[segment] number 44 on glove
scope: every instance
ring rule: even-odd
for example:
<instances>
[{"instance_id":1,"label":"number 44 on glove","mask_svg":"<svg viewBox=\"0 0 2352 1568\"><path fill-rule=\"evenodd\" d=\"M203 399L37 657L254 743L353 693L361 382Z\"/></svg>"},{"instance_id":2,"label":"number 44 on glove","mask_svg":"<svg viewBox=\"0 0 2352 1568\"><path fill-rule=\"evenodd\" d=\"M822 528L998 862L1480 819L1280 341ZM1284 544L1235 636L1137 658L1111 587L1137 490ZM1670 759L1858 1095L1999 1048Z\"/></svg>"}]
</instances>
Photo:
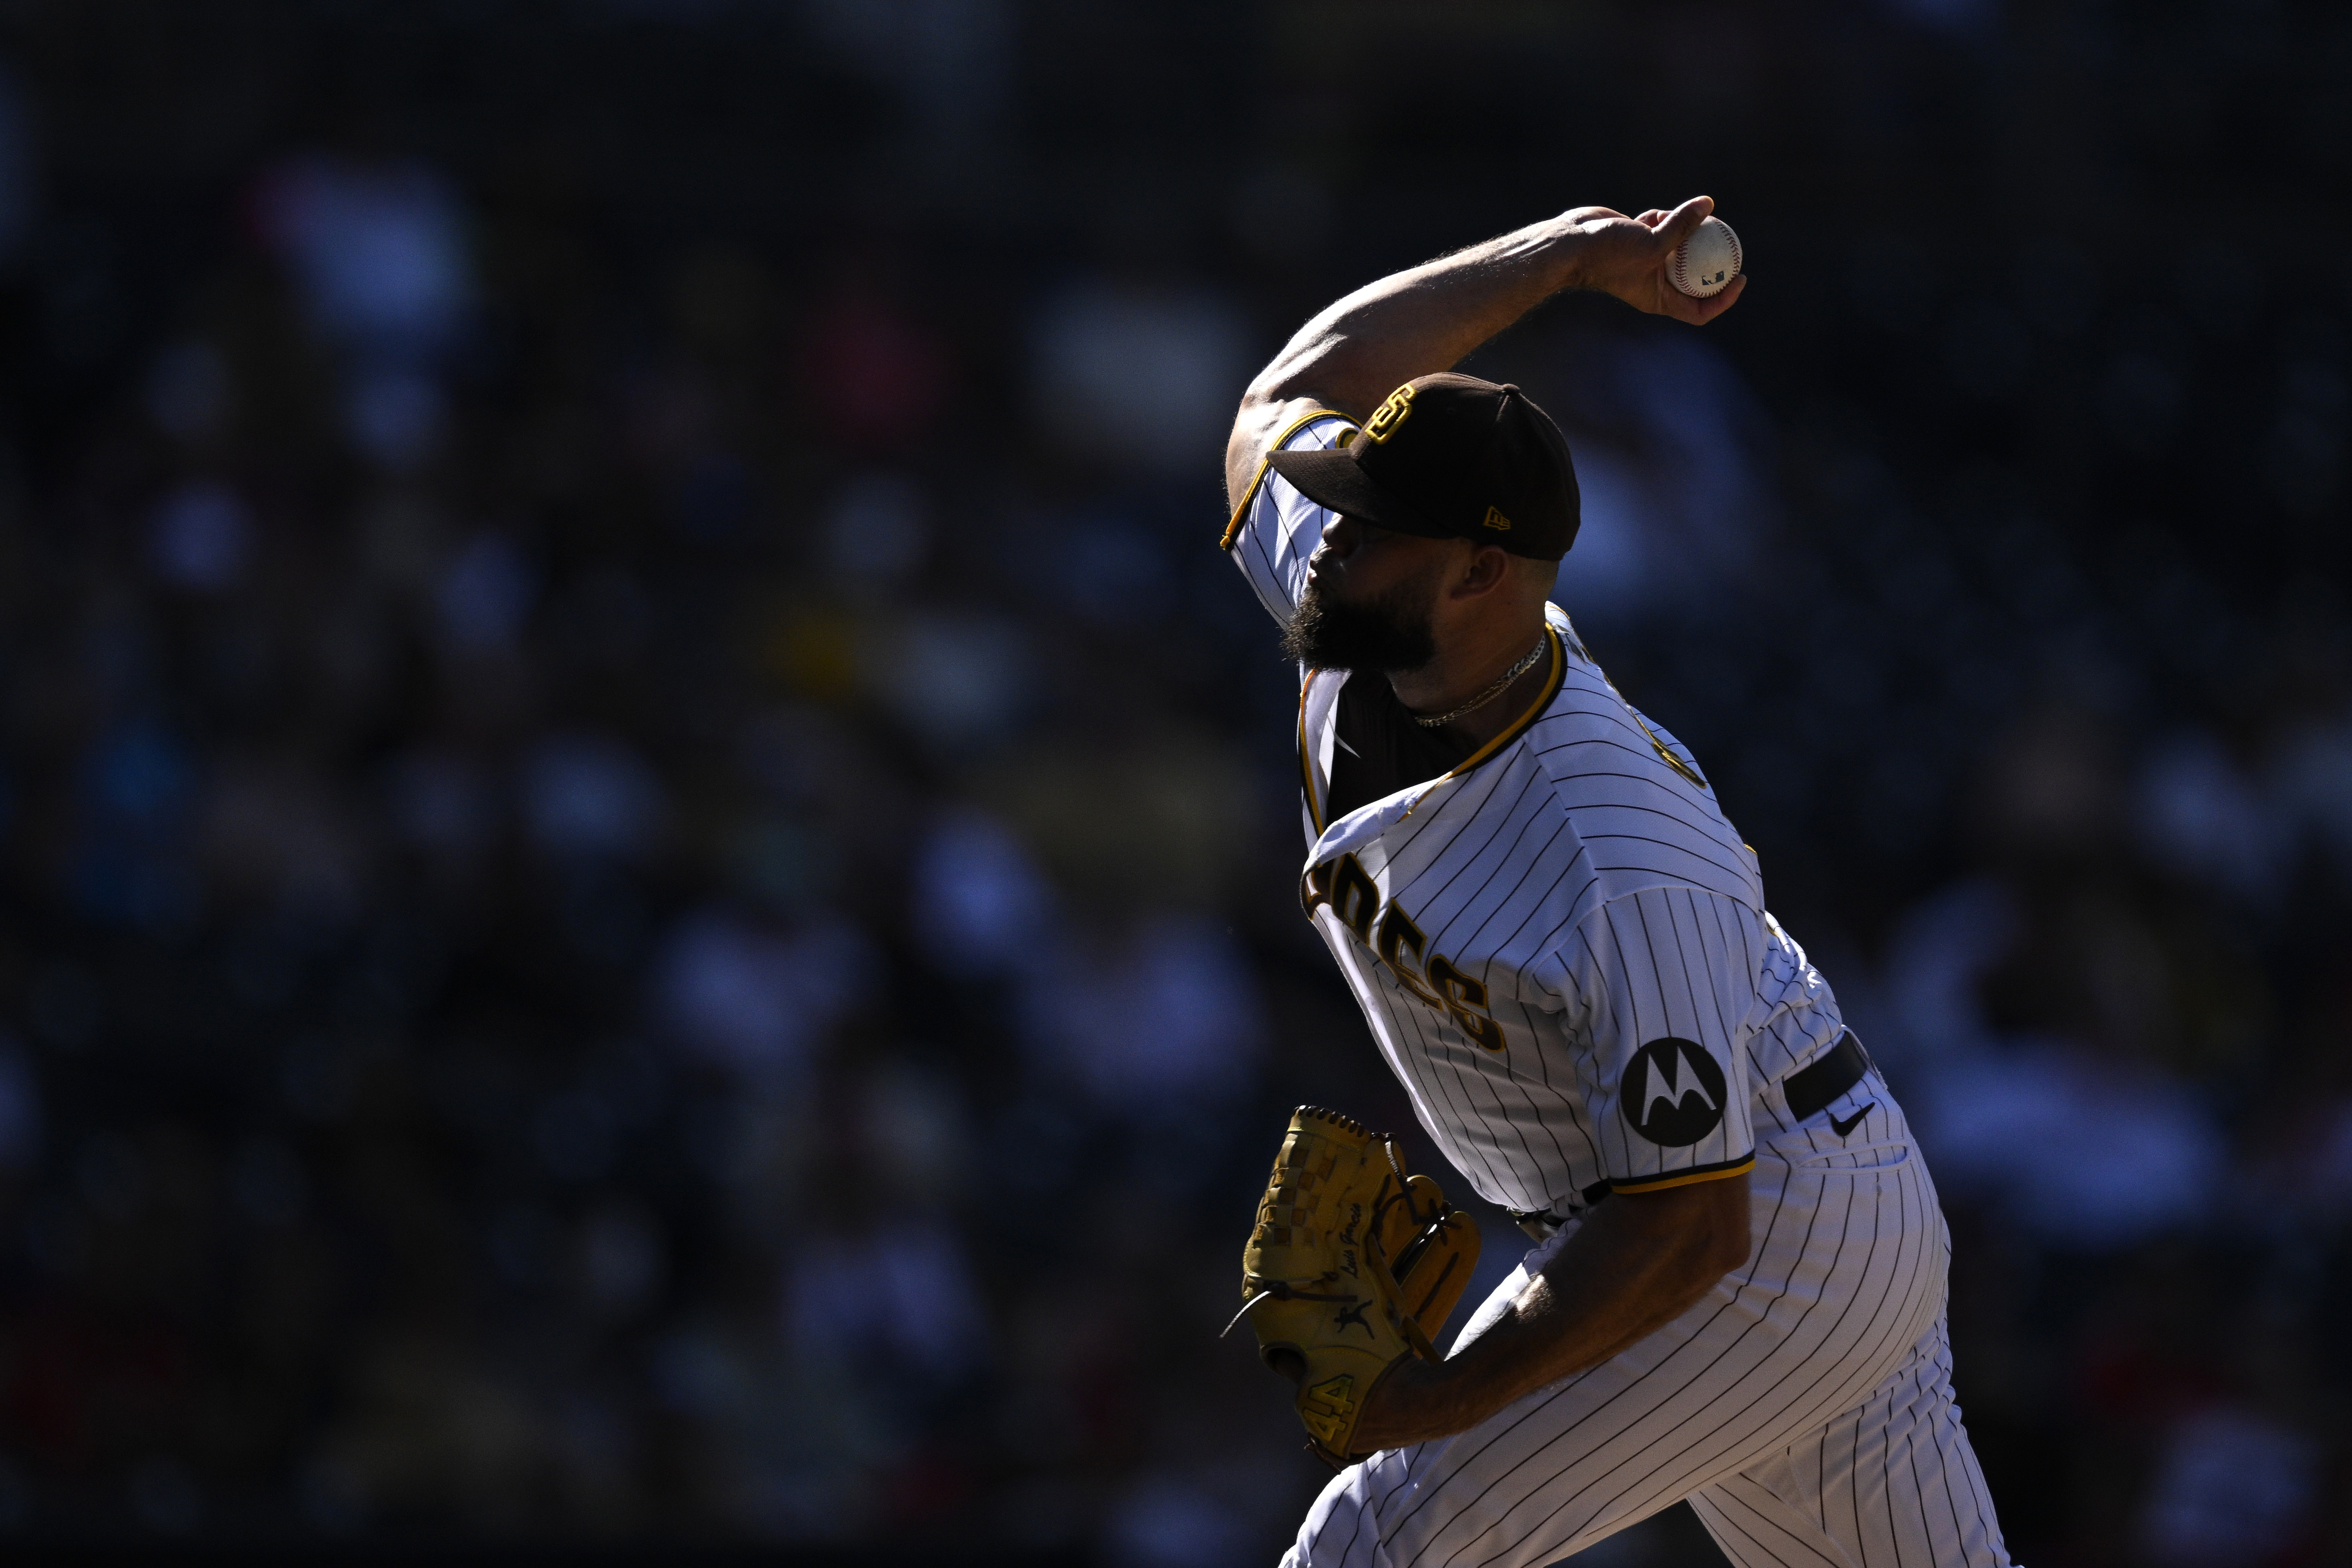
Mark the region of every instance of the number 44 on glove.
<instances>
[{"instance_id":1,"label":"number 44 on glove","mask_svg":"<svg viewBox=\"0 0 2352 1568\"><path fill-rule=\"evenodd\" d=\"M1410 1354L1441 1361L1431 1342L1460 1299L1478 1261L1479 1231L1469 1216L1449 1205L1433 1177L1406 1174L1395 1141L1332 1110L1309 1106L1294 1113L1244 1251L1243 1310L1256 1334L1262 1361L1297 1384L1296 1405L1315 1453L1337 1468L1367 1456L1354 1450L1353 1433L1364 1402L1385 1372Z\"/></svg>"}]
</instances>

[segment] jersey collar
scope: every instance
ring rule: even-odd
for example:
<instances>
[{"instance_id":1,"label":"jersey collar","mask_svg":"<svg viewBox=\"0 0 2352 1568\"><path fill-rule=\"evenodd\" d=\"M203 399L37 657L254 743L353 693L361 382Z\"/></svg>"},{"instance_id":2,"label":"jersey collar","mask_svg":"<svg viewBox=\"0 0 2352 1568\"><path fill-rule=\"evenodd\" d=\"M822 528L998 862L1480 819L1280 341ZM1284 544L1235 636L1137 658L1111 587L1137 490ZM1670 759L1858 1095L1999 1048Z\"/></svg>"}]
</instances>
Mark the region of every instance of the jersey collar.
<instances>
[{"instance_id":1,"label":"jersey collar","mask_svg":"<svg viewBox=\"0 0 2352 1568\"><path fill-rule=\"evenodd\" d=\"M1309 858L1313 863L1376 836L1393 822L1410 816L1432 793L1463 777L1506 750L1537 722L1556 699L1565 679L1567 659L1559 626L1546 617L1551 654L1548 675L1537 697L1512 722L1450 772L1379 802L1369 803L1336 823L1324 820L1316 787L1318 770L1314 765L1308 750L1317 738L1309 730L1307 694L1318 671L1310 669L1302 684L1298 738L1301 770L1309 819L1318 837Z\"/></svg>"}]
</instances>

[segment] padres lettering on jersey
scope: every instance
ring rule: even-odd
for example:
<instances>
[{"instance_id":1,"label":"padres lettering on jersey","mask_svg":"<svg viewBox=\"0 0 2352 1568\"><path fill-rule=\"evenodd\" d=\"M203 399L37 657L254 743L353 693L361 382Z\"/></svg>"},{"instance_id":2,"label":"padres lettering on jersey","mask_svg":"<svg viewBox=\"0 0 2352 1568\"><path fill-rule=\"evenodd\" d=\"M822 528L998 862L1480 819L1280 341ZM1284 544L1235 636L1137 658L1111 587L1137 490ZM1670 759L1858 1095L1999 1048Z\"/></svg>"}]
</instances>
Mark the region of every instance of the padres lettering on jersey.
<instances>
[{"instance_id":1,"label":"padres lettering on jersey","mask_svg":"<svg viewBox=\"0 0 2352 1568\"><path fill-rule=\"evenodd\" d=\"M1793 1135L1799 1152L1815 1144L1788 1116L1778 1082L1832 1045L1842 1027L1827 987L1764 910L1755 858L1720 812L1703 773L1668 731L1632 708L1591 658L1564 612L1550 606L1549 676L1536 702L1454 771L1328 821L1325 810L1343 672L1308 671L1302 683L1297 736L1308 858L1302 896L1428 1131L1483 1196L1514 1209L1571 1213L1601 1190L1643 1191L1740 1173L1757 1158L1759 1136ZM1237 510L1227 539L1263 605L1279 619L1291 613L1328 513L1265 469ZM1281 446L1328 448L1352 433L1345 417L1325 412L1295 424Z\"/></svg>"},{"instance_id":2,"label":"padres lettering on jersey","mask_svg":"<svg viewBox=\"0 0 2352 1568\"><path fill-rule=\"evenodd\" d=\"M1306 880L1307 904L1310 916L1318 903L1330 903L1334 914L1360 942L1373 948L1398 984L1412 996L1451 1019L1463 1034L1485 1049L1500 1051L1506 1045L1500 1030L1486 1011L1486 987L1428 946L1425 935L1402 906L1392 900L1381 909L1379 889L1351 852L1310 868Z\"/></svg>"}]
</instances>

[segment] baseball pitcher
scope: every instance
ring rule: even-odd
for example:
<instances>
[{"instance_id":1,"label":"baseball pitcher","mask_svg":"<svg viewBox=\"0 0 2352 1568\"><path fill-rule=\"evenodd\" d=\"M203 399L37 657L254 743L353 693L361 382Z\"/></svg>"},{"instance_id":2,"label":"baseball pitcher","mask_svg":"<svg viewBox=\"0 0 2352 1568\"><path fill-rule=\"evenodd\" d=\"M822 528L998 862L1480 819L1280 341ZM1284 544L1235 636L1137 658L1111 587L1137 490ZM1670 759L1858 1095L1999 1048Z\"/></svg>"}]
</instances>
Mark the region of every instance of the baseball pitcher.
<instances>
[{"instance_id":1,"label":"baseball pitcher","mask_svg":"<svg viewBox=\"0 0 2352 1568\"><path fill-rule=\"evenodd\" d=\"M1701 300L1670 285L1671 258L1713 208L1704 196L1664 214L1584 207L1369 285L1316 315L1250 385L1225 459L1233 515L1223 538L1301 667L1297 743L1308 851L1300 894L1429 1135L1465 1182L1539 1239L1441 1359L1429 1338L1459 1290L1475 1245L1428 1175L1409 1175L1391 1143L1335 1112L1305 1108L1292 1124L1245 1255L1243 1307L1268 1363L1292 1378L1313 1446L1338 1465L1286 1563L1377 1568L1540 1568L1685 1499L1741 1568L1996 1568L2010 1561L1954 1398L1945 1320L1948 1233L1905 1115L1801 948L1766 910L1757 858L1727 820L1698 761L1612 687L1549 593L1579 527L1578 482L1561 431L1524 393L1447 369L1555 291L1586 288L1701 326L1738 300L1745 279Z\"/></svg>"}]
</instances>

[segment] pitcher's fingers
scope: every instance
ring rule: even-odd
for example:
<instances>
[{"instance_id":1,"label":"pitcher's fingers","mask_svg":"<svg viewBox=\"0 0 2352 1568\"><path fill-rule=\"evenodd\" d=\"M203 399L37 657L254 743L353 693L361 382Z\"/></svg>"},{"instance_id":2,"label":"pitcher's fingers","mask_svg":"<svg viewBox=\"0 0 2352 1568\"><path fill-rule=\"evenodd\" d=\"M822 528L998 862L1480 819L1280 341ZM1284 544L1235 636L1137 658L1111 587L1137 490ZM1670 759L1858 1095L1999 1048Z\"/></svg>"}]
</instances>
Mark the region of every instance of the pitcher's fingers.
<instances>
[{"instance_id":1,"label":"pitcher's fingers","mask_svg":"<svg viewBox=\"0 0 2352 1568\"><path fill-rule=\"evenodd\" d=\"M1687 324L1701 326L1708 318L1705 308L1712 304L1713 300L1695 298L1685 295L1662 280L1660 286L1658 312Z\"/></svg>"},{"instance_id":2,"label":"pitcher's fingers","mask_svg":"<svg viewBox=\"0 0 2352 1568\"><path fill-rule=\"evenodd\" d=\"M1722 291L1709 298L1690 300L1690 303L1699 309L1692 319L1696 324L1706 324L1730 309L1744 291L1748 277L1743 273L1734 277Z\"/></svg>"},{"instance_id":3,"label":"pitcher's fingers","mask_svg":"<svg viewBox=\"0 0 2352 1568\"><path fill-rule=\"evenodd\" d=\"M1671 213L1658 229L1660 238L1670 247L1679 247L1705 220L1712 212L1714 205L1711 197L1700 195L1685 202Z\"/></svg>"},{"instance_id":4,"label":"pitcher's fingers","mask_svg":"<svg viewBox=\"0 0 2352 1568\"><path fill-rule=\"evenodd\" d=\"M1633 220L1647 227L1656 229L1669 216L1664 210L1652 208L1642 213Z\"/></svg>"},{"instance_id":5,"label":"pitcher's fingers","mask_svg":"<svg viewBox=\"0 0 2352 1568\"><path fill-rule=\"evenodd\" d=\"M1719 293L1711 297L1701 298L1683 294L1662 278L1658 285L1658 312L1691 325L1705 325L1727 310L1744 289L1745 275L1736 278Z\"/></svg>"}]
</instances>

